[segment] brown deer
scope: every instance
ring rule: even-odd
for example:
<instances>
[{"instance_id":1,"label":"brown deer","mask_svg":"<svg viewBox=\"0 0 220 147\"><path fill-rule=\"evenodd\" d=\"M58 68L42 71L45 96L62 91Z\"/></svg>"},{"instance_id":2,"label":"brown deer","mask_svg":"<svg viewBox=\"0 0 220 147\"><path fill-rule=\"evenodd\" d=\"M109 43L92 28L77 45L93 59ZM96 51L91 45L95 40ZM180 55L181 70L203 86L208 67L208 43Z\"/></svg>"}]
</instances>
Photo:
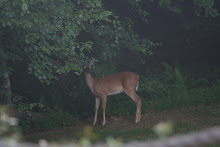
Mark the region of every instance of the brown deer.
<instances>
[{"instance_id":1,"label":"brown deer","mask_svg":"<svg viewBox=\"0 0 220 147\"><path fill-rule=\"evenodd\" d=\"M136 73L130 72L123 72L112 75L111 76L94 78L91 74L91 67L94 63L94 59L90 62L89 66L84 66L85 77L87 84L91 91L95 96L96 97L95 110L95 115L93 125L95 125L97 121L97 114L100 102L100 100L102 101L102 105L103 117L102 125L104 126L106 122L105 113L106 104L108 95L113 95L118 94L122 92L125 92L128 96L134 100L137 106L135 123L139 122L141 118L141 99L136 93L137 88L138 90L139 81L139 77Z\"/></svg>"}]
</instances>

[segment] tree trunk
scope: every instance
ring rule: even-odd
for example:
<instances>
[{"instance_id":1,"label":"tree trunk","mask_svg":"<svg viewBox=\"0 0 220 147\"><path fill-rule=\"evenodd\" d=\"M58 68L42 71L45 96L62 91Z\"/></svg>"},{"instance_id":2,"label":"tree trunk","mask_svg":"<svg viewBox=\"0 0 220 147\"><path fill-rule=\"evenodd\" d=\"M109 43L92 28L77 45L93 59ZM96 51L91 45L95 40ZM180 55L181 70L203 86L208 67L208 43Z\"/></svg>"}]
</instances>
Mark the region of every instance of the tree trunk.
<instances>
[{"instance_id":1,"label":"tree trunk","mask_svg":"<svg viewBox=\"0 0 220 147\"><path fill-rule=\"evenodd\" d=\"M2 96L2 101L0 103L4 104L8 104L11 100L11 88L9 75L6 69L5 71L3 70L1 82L1 87L3 91L3 95L2 93L0 96ZM4 59L0 59L0 67L4 69L8 68L7 67L6 60Z\"/></svg>"}]
</instances>

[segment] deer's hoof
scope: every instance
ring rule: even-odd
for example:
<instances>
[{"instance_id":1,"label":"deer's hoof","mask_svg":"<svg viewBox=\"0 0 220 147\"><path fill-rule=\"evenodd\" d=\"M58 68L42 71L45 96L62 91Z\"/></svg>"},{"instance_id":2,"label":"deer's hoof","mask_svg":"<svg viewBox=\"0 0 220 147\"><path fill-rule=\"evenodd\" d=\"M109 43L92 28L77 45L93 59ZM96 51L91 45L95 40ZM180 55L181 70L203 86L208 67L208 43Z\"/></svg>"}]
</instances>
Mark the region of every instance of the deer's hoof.
<instances>
[{"instance_id":1,"label":"deer's hoof","mask_svg":"<svg viewBox=\"0 0 220 147\"><path fill-rule=\"evenodd\" d=\"M134 121L136 122L134 123L137 123L141 120L139 119Z\"/></svg>"},{"instance_id":2,"label":"deer's hoof","mask_svg":"<svg viewBox=\"0 0 220 147\"><path fill-rule=\"evenodd\" d=\"M102 122L102 126L104 126L106 123L107 122Z\"/></svg>"}]
</instances>

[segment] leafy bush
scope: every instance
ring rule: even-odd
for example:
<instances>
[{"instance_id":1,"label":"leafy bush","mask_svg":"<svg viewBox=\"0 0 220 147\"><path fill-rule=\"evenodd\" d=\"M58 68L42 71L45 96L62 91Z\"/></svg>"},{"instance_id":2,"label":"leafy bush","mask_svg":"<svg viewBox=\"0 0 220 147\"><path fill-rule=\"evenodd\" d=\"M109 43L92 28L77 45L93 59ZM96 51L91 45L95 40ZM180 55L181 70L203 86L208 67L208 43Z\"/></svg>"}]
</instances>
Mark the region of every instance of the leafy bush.
<instances>
[{"instance_id":1,"label":"leafy bush","mask_svg":"<svg viewBox=\"0 0 220 147\"><path fill-rule=\"evenodd\" d=\"M62 127L73 126L76 122L76 118L75 118L71 115L58 109L56 110L50 110L49 112L45 113L43 113L39 116L38 117L30 115L29 116L24 118L20 120L20 126L25 133L29 132L30 131L35 131L46 130L51 129L57 127Z\"/></svg>"},{"instance_id":2,"label":"leafy bush","mask_svg":"<svg viewBox=\"0 0 220 147\"><path fill-rule=\"evenodd\" d=\"M218 82L217 82L210 86L209 82L203 77L195 81L191 81L191 79L186 79L187 76L183 76L179 69L177 68L172 67L166 63L161 63L164 68L164 72L160 75L144 75L140 86L140 92L142 96L143 100L142 101L144 104L142 104L142 109L143 107L145 111L146 110L144 105L146 104L148 106L152 109L159 110L163 110L181 107L184 106L195 105L199 105L203 104L203 105L212 103L219 102L220 92L220 83Z\"/></svg>"}]
</instances>

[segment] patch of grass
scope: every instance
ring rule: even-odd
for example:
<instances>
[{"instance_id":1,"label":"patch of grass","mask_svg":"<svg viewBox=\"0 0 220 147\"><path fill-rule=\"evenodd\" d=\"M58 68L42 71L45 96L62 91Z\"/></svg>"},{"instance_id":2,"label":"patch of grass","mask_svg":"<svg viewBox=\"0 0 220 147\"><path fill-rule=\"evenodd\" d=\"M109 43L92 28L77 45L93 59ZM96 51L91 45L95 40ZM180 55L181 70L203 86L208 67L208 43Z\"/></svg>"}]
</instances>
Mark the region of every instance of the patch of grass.
<instances>
[{"instance_id":1,"label":"patch of grass","mask_svg":"<svg viewBox=\"0 0 220 147\"><path fill-rule=\"evenodd\" d=\"M175 131L174 134L178 134L181 133L181 134L190 132L195 131L197 131L203 128L207 128L205 127L207 126L200 123L202 122L197 123L185 122L180 122L182 121L178 122L176 125L175 123L174 130ZM209 126L210 128L211 125L208 125L207 127Z\"/></svg>"},{"instance_id":2,"label":"patch of grass","mask_svg":"<svg viewBox=\"0 0 220 147\"><path fill-rule=\"evenodd\" d=\"M109 129L104 131L100 131L100 129L94 129L95 133L99 134L99 139L97 140L101 141L105 141L106 138L110 137L115 138L120 140L124 140L122 141L125 142L132 140L145 140L150 137L153 138L151 137L156 137L154 133L153 134L153 130L152 127L148 127L144 128L140 129L141 128L136 129L132 128L133 129Z\"/></svg>"}]
</instances>

